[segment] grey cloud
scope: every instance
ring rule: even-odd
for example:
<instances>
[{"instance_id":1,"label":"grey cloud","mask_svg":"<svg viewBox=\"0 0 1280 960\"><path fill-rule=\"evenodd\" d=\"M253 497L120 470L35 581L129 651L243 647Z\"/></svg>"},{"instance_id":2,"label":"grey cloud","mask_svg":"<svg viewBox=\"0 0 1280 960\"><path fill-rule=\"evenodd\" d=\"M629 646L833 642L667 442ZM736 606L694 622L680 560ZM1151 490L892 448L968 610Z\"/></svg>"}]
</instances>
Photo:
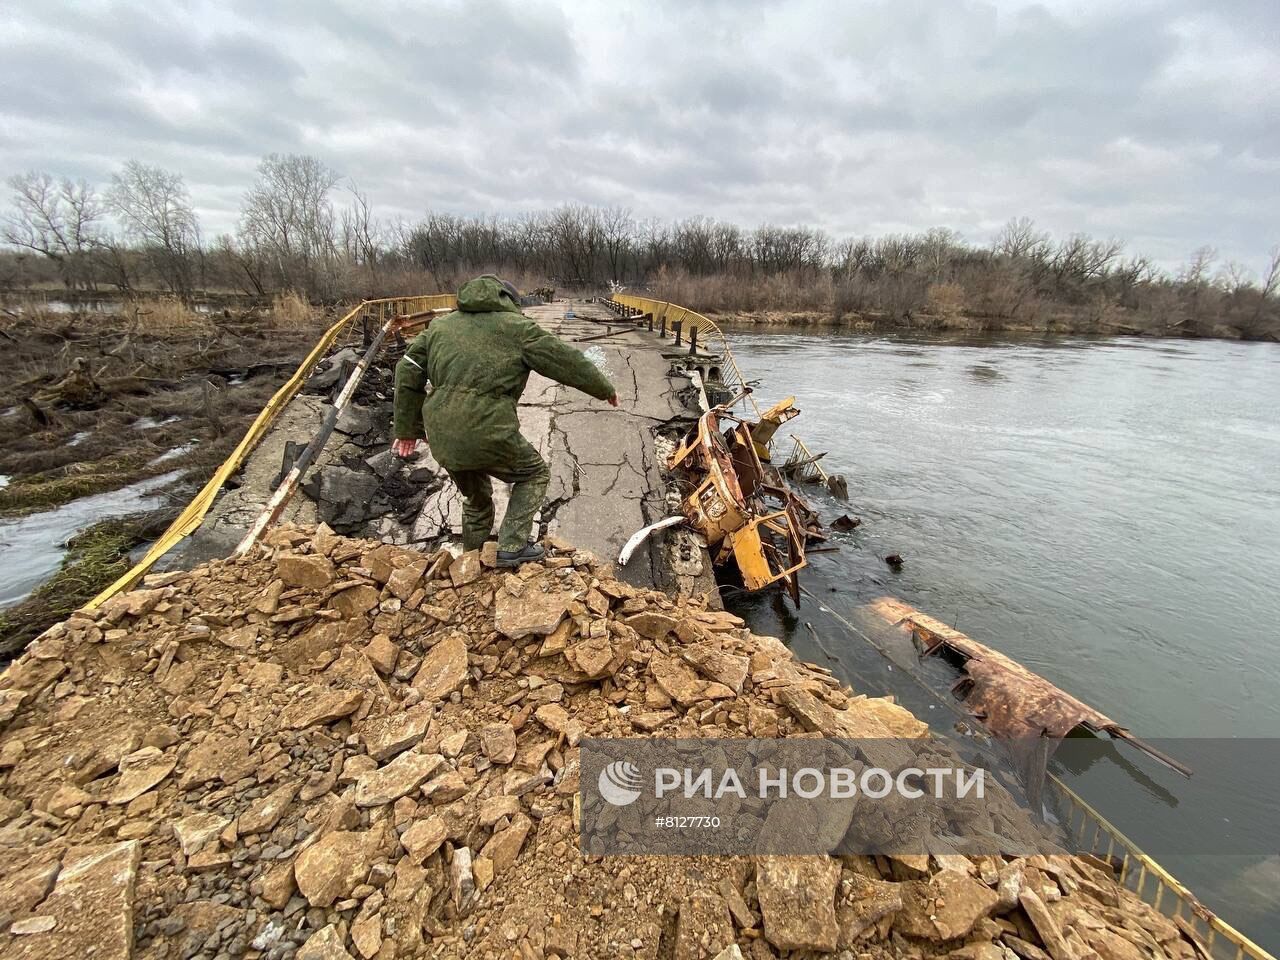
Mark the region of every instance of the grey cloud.
<instances>
[{"instance_id":1,"label":"grey cloud","mask_svg":"<svg viewBox=\"0 0 1280 960\"><path fill-rule=\"evenodd\" d=\"M413 218L429 208L478 213L516 212L570 201L628 205L640 216L714 215L744 222L813 222L837 234L948 226L981 243L1010 216L1029 215L1057 233L1081 230L1130 238L1130 248L1173 263L1204 242L1255 264L1275 241L1280 204L1279 7L1268 0L1153 0L1133 4L903 0L873 0L839 5L773 0L593 4L483 0L477 3L238 2L209 7L156 0L95 6L47 3L13 12L0 46L0 174L34 166L101 180L131 156L183 171L211 235L234 227L240 197L260 156L270 151L315 153L362 187L384 213Z\"/></svg>"}]
</instances>

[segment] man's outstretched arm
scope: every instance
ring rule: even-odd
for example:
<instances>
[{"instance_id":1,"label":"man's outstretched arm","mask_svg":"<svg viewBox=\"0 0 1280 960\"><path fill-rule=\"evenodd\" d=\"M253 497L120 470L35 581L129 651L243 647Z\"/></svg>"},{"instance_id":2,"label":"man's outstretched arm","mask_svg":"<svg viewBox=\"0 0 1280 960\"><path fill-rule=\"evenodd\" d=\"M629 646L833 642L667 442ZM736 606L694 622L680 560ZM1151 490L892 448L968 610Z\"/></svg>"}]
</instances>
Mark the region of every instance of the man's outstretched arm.
<instances>
[{"instance_id":1,"label":"man's outstretched arm","mask_svg":"<svg viewBox=\"0 0 1280 960\"><path fill-rule=\"evenodd\" d=\"M525 363L533 370L548 378L581 391L597 399L609 401L612 405L617 406L616 390L609 380L584 354L530 320L525 331L522 350Z\"/></svg>"}]
</instances>

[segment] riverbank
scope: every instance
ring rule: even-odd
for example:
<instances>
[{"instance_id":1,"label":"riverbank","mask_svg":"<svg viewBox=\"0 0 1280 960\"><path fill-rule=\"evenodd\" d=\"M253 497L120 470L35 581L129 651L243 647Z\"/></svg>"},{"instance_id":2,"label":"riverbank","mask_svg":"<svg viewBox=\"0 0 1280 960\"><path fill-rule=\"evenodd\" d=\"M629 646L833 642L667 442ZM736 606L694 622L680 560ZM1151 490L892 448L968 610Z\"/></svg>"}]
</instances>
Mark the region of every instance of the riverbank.
<instances>
[{"instance_id":1,"label":"riverbank","mask_svg":"<svg viewBox=\"0 0 1280 960\"><path fill-rule=\"evenodd\" d=\"M1193 933L1157 913L1119 884L1107 860L1061 856L584 857L579 848L579 741L588 737L925 736L926 726L890 700L865 698L698 597L677 599L615 580L611 566L564 542L516 574L492 570L481 553L431 555L286 525L246 557L161 576L53 629L7 671L0 685L0 831L12 864L0 891L0 946L8 957L143 956L380 957L384 956L769 958L833 953L910 958L1077 960L1088 957L1194 960L1206 950Z\"/></svg>"},{"instance_id":2,"label":"riverbank","mask_svg":"<svg viewBox=\"0 0 1280 960\"><path fill-rule=\"evenodd\" d=\"M851 333L873 333L891 335L933 334L946 335L1006 334L1056 336L1126 336L1177 339L1214 339L1259 342L1280 342L1280 334L1272 332L1252 336L1226 323L1211 323L1202 327L1156 322L1141 323L1117 318L1113 315L1086 317L1064 313L1031 322L1005 318L979 317L962 314L917 314L907 319L810 309L793 311L783 310L706 312L707 316L723 328L762 329L793 327L827 329Z\"/></svg>"}]
</instances>

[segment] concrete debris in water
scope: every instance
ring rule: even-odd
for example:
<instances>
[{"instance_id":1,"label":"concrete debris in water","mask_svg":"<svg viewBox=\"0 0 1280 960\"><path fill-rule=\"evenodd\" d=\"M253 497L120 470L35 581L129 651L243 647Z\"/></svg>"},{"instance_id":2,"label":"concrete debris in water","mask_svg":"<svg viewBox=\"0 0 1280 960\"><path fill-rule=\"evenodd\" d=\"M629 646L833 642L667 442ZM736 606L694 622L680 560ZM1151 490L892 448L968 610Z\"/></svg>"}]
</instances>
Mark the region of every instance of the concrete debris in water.
<instances>
[{"instance_id":1,"label":"concrete debris in water","mask_svg":"<svg viewBox=\"0 0 1280 960\"><path fill-rule=\"evenodd\" d=\"M0 837L7 865L0 883L0 953L7 958L257 956L274 958L513 957L771 958L788 952L972 960L1196 959L1186 934L1136 899L1095 863L1072 858L858 857L584 857L574 823L579 738L792 736L855 730L861 735L925 737L928 728L891 701L856 697L825 673L796 661L778 640L752 635L733 614L619 582L608 565L562 543L515 574L487 567L480 555L423 554L319 531L282 526L248 556L158 578L46 632L0 679Z\"/></svg>"}]
</instances>

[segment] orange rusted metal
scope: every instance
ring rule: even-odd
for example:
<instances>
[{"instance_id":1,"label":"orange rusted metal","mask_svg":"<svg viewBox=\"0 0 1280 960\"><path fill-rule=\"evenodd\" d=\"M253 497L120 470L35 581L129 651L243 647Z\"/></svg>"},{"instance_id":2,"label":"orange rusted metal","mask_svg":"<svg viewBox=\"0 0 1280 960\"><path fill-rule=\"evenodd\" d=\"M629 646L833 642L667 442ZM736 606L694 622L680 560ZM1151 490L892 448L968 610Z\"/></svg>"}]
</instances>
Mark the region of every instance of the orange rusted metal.
<instances>
[{"instance_id":1,"label":"orange rusted metal","mask_svg":"<svg viewBox=\"0 0 1280 960\"><path fill-rule=\"evenodd\" d=\"M1003 654L975 640L899 600L885 596L868 603L869 611L893 626L909 629L924 655L941 654L958 663L964 674L954 690L989 731L1002 738L1025 741L1043 737L1062 739L1078 729L1126 740L1153 758L1190 777L1191 770L1133 735L1127 728Z\"/></svg>"},{"instance_id":2,"label":"orange rusted metal","mask_svg":"<svg viewBox=\"0 0 1280 960\"><path fill-rule=\"evenodd\" d=\"M767 440L780 424L798 414L791 398L773 408L760 421L744 422L728 412L728 404L708 410L668 461L669 468L684 473L692 488L682 501L682 510L692 526L705 537L716 566L734 562L748 591L762 589L781 582L798 605L799 597L798 572L806 565L805 544L809 538L821 539L816 514L793 493L781 475L760 456L763 449L767 453ZM731 426L722 429L722 420L731 421Z\"/></svg>"}]
</instances>

